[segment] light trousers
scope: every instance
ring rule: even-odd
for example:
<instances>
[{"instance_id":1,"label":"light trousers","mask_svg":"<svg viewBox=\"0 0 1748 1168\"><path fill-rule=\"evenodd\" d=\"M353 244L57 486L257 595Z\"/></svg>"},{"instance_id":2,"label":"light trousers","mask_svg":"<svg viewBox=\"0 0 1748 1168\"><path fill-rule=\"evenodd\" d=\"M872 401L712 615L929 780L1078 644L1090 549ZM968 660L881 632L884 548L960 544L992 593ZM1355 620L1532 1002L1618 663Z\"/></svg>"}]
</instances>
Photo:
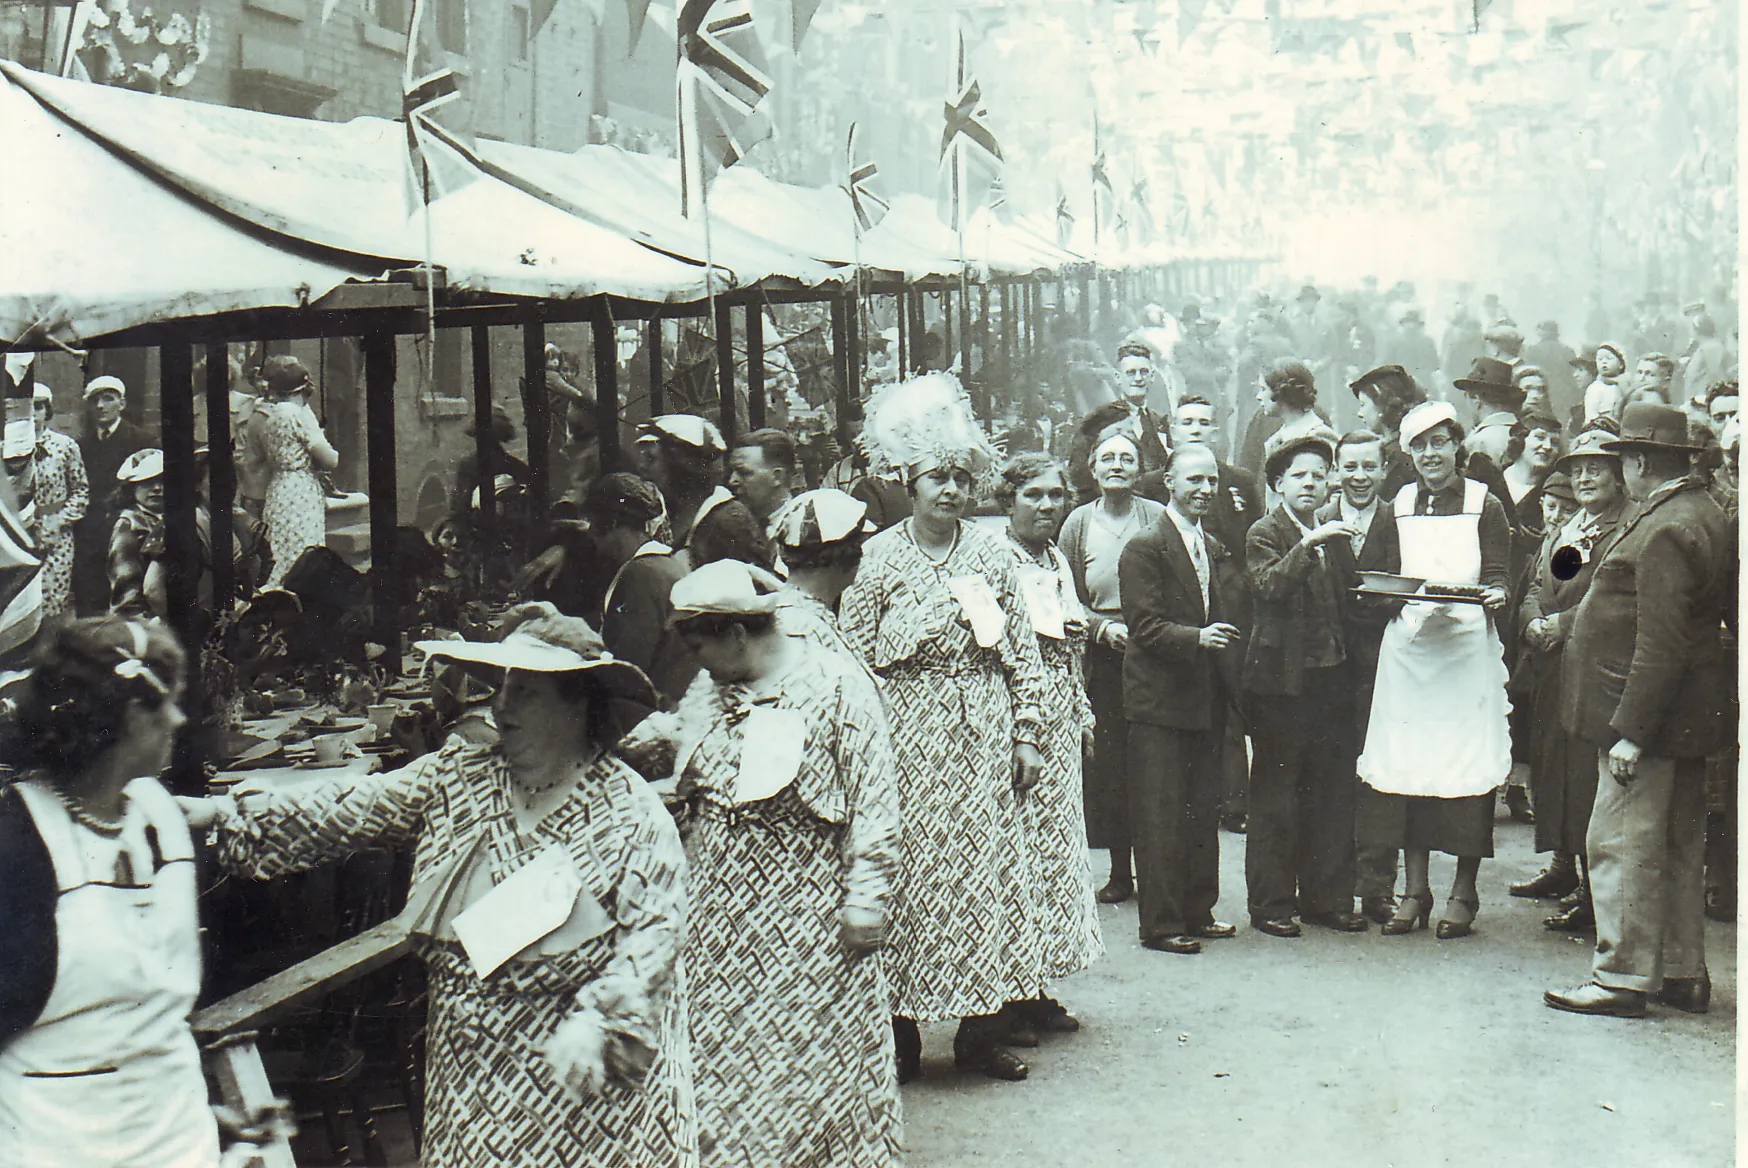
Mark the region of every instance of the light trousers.
<instances>
[{"instance_id":1,"label":"light trousers","mask_svg":"<svg viewBox=\"0 0 1748 1168\"><path fill-rule=\"evenodd\" d=\"M1598 933L1592 974L1596 983L1615 989L1654 993L1666 978L1696 978L1706 975L1704 952L1704 851L1705 843L1704 760L1640 757L1633 782L1622 786L1610 772L1607 752L1599 752L1597 794L1587 833L1590 879Z\"/></svg>"}]
</instances>

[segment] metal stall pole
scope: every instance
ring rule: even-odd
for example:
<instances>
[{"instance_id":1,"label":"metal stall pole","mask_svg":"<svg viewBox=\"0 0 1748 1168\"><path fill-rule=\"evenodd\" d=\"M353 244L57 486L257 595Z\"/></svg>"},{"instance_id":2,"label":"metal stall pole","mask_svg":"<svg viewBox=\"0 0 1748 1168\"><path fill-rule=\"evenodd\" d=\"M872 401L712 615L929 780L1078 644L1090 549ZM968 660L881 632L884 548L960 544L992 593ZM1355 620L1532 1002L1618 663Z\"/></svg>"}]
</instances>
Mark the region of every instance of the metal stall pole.
<instances>
[{"instance_id":1,"label":"metal stall pole","mask_svg":"<svg viewBox=\"0 0 1748 1168\"><path fill-rule=\"evenodd\" d=\"M1079 291L1079 315L1082 335L1088 338L1092 337L1094 320L1093 309L1093 299L1096 292L1096 277L1083 273L1078 281Z\"/></svg>"},{"instance_id":2,"label":"metal stall pole","mask_svg":"<svg viewBox=\"0 0 1748 1168\"><path fill-rule=\"evenodd\" d=\"M169 623L190 656L197 657L202 632L198 593L200 550L197 522L198 488L195 455L192 346L184 341L160 345L161 425L165 472L165 511L166 595Z\"/></svg>"},{"instance_id":3,"label":"metal stall pole","mask_svg":"<svg viewBox=\"0 0 1748 1168\"><path fill-rule=\"evenodd\" d=\"M852 298L840 293L830 299L833 368L835 381L834 392L834 432L840 448L846 447L849 441L847 415L850 401L849 380L853 343L849 328L854 302Z\"/></svg>"},{"instance_id":4,"label":"metal stall pole","mask_svg":"<svg viewBox=\"0 0 1748 1168\"><path fill-rule=\"evenodd\" d=\"M476 325L471 328L471 347L474 402L475 454L479 478L479 505L481 530L496 531L495 474L489 472L493 464L492 455L493 399L489 325Z\"/></svg>"},{"instance_id":5,"label":"metal stall pole","mask_svg":"<svg viewBox=\"0 0 1748 1168\"><path fill-rule=\"evenodd\" d=\"M761 304L750 300L744 307L744 319L747 350L748 424L751 430L763 429L766 424L766 406L763 315Z\"/></svg>"},{"instance_id":6,"label":"metal stall pole","mask_svg":"<svg viewBox=\"0 0 1748 1168\"><path fill-rule=\"evenodd\" d=\"M371 333L362 338L365 378L366 422L372 598L375 609L374 639L386 649L382 662L397 675L402 665L400 634L394 605L399 573L396 561L397 491L397 454L395 442L394 394L396 375L396 337L391 333Z\"/></svg>"},{"instance_id":7,"label":"metal stall pole","mask_svg":"<svg viewBox=\"0 0 1748 1168\"><path fill-rule=\"evenodd\" d=\"M983 389L984 418L992 417L995 395L991 372L994 363L990 360L989 333L990 290L987 283L979 283L979 314L976 324L977 346L982 356L979 379ZM968 322L965 332L964 353L964 367L969 375L971 368L971 329ZM969 293L967 288L966 315L970 315Z\"/></svg>"},{"instance_id":8,"label":"metal stall pole","mask_svg":"<svg viewBox=\"0 0 1748 1168\"><path fill-rule=\"evenodd\" d=\"M926 314L926 293L919 289L912 291L909 297L909 305L912 316L911 327L911 373L919 366L926 344L928 329Z\"/></svg>"},{"instance_id":9,"label":"metal stall pole","mask_svg":"<svg viewBox=\"0 0 1748 1168\"><path fill-rule=\"evenodd\" d=\"M229 391L228 346L221 343L205 346L209 508L209 526L212 540L213 604L215 615L228 612L233 606L237 591L236 550L234 521L236 497L236 472L233 455Z\"/></svg>"},{"instance_id":10,"label":"metal stall pole","mask_svg":"<svg viewBox=\"0 0 1748 1168\"><path fill-rule=\"evenodd\" d=\"M943 344L941 358L944 366L950 366L951 362L950 358L955 350L955 317L953 292L950 287L937 293L943 327ZM961 366L961 380L969 372Z\"/></svg>"},{"instance_id":11,"label":"metal stall pole","mask_svg":"<svg viewBox=\"0 0 1748 1168\"><path fill-rule=\"evenodd\" d=\"M610 474L623 469L623 453L619 423L620 406L617 370L617 347L616 328L606 296L598 297L591 323L592 351L594 360L598 440L602 474Z\"/></svg>"},{"instance_id":12,"label":"metal stall pole","mask_svg":"<svg viewBox=\"0 0 1748 1168\"><path fill-rule=\"evenodd\" d=\"M665 412L663 385L663 343L662 324L659 316L652 315L646 324L646 346L649 365L648 412L651 418L658 416Z\"/></svg>"},{"instance_id":13,"label":"metal stall pole","mask_svg":"<svg viewBox=\"0 0 1748 1168\"><path fill-rule=\"evenodd\" d=\"M898 374L900 380L909 375L910 368L910 338L909 315L905 292L901 290L895 297L898 322L898 351L896 355Z\"/></svg>"},{"instance_id":14,"label":"metal stall pole","mask_svg":"<svg viewBox=\"0 0 1748 1168\"><path fill-rule=\"evenodd\" d=\"M1001 317L1000 346L1002 376L1011 391L1017 380L1014 374L1013 329L1012 282L1004 279L998 288L998 300Z\"/></svg>"},{"instance_id":15,"label":"metal stall pole","mask_svg":"<svg viewBox=\"0 0 1748 1168\"><path fill-rule=\"evenodd\" d=\"M732 305L725 294L716 298L715 319L715 335L720 411L719 428L728 447L733 448L737 439L738 421L735 398Z\"/></svg>"},{"instance_id":16,"label":"metal stall pole","mask_svg":"<svg viewBox=\"0 0 1748 1168\"><path fill-rule=\"evenodd\" d=\"M551 425L549 403L550 397L545 384L545 324L540 305L531 307L523 324L523 367L522 390L529 471L528 493L531 531L545 533L547 526L550 496L550 447Z\"/></svg>"}]
</instances>

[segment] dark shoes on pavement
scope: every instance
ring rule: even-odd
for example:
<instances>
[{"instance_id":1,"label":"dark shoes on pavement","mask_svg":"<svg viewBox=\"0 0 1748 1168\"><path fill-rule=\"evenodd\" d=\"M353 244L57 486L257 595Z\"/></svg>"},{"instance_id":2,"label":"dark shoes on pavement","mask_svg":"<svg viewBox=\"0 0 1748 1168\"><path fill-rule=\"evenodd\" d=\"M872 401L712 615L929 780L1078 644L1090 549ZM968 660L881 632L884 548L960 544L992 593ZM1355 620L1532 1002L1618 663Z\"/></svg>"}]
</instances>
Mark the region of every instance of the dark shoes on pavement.
<instances>
[{"instance_id":1,"label":"dark shoes on pavement","mask_svg":"<svg viewBox=\"0 0 1748 1168\"><path fill-rule=\"evenodd\" d=\"M1571 856L1564 853L1557 853L1554 859L1539 873L1529 881L1511 885L1509 890L1512 897L1539 899L1563 897L1579 887L1579 876L1576 865Z\"/></svg>"},{"instance_id":2,"label":"dark shoes on pavement","mask_svg":"<svg viewBox=\"0 0 1748 1168\"><path fill-rule=\"evenodd\" d=\"M1367 931L1370 927L1366 916L1349 911L1338 911L1320 913L1301 913L1301 920L1305 923L1340 932L1354 933Z\"/></svg>"},{"instance_id":3,"label":"dark shoes on pavement","mask_svg":"<svg viewBox=\"0 0 1748 1168\"><path fill-rule=\"evenodd\" d=\"M1160 952L1187 955L1202 953L1202 943L1194 937L1183 935L1146 938L1141 940L1141 945L1145 948Z\"/></svg>"},{"instance_id":4,"label":"dark shoes on pavement","mask_svg":"<svg viewBox=\"0 0 1748 1168\"><path fill-rule=\"evenodd\" d=\"M1454 939L1469 936L1474 932L1473 923L1478 912L1478 900L1452 896L1447 898L1445 914L1437 923L1434 935L1441 940Z\"/></svg>"},{"instance_id":5,"label":"dark shoes on pavement","mask_svg":"<svg viewBox=\"0 0 1748 1168\"><path fill-rule=\"evenodd\" d=\"M1273 919L1253 919L1252 926L1255 930L1270 936L1285 938L1296 938L1302 935L1300 924L1291 917Z\"/></svg>"},{"instance_id":6,"label":"dark shoes on pavement","mask_svg":"<svg viewBox=\"0 0 1748 1168\"><path fill-rule=\"evenodd\" d=\"M1380 896L1366 896L1361 898L1361 912L1367 918L1380 925L1386 924L1394 915L1396 907L1396 899L1393 893Z\"/></svg>"},{"instance_id":7,"label":"dark shoes on pavement","mask_svg":"<svg viewBox=\"0 0 1748 1168\"><path fill-rule=\"evenodd\" d=\"M894 1033L898 1083L904 1084L919 1076L922 1046L919 1028L914 1020L899 1016L893 1016L892 1025Z\"/></svg>"},{"instance_id":8,"label":"dark shoes on pavement","mask_svg":"<svg viewBox=\"0 0 1748 1168\"><path fill-rule=\"evenodd\" d=\"M1096 893L1096 898L1099 903L1106 904L1114 904L1121 903L1130 899L1134 896L1135 888L1132 880L1121 880L1113 878Z\"/></svg>"},{"instance_id":9,"label":"dark shoes on pavement","mask_svg":"<svg viewBox=\"0 0 1748 1168\"><path fill-rule=\"evenodd\" d=\"M1646 1016L1646 994L1636 991L1615 989L1591 982L1568 992L1544 991L1544 1003L1552 1008L1577 1014L1631 1018L1641 1018Z\"/></svg>"},{"instance_id":10,"label":"dark shoes on pavement","mask_svg":"<svg viewBox=\"0 0 1748 1168\"><path fill-rule=\"evenodd\" d=\"M1653 999L1659 1004L1692 1014L1704 1014L1708 1012L1711 989L1709 976L1691 978L1665 978L1660 989L1653 995Z\"/></svg>"},{"instance_id":11,"label":"dark shoes on pavement","mask_svg":"<svg viewBox=\"0 0 1748 1168\"><path fill-rule=\"evenodd\" d=\"M1399 902L1392 917L1382 925L1381 934L1387 936L1399 936L1408 935L1420 928L1426 927L1430 917L1433 899L1430 893L1404 895Z\"/></svg>"},{"instance_id":12,"label":"dark shoes on pavement","mask_svg":"<svg viewBox=\"0 0 1748 1168\"><path fill-rule=\"evenodd\" d=\"M1511 819L1516 822L1524 824L1534 824L1534 815L1528 793L1525 787L1517 785L1508 785L1505 794L1505 803Z\"/></svg>"},{"instance_id":13,"label":"dark shoes on pavement","mask_svg":"<svg viewBox=\"0 0 1748 1168\"><path fill-rule=\"evenodd\" d=\"M1000 1015L963 1018L954 1038L954 1060L956 1069L980 1072L991 1078L1012 1081L1025 1080L1029 1074L1029 1067L1019 1056L999 1042L1002 1028Z\"/></svg>"},{"instance_id":14,"label":"dark shoes on pavement","mask_svg":"<svg viewBox=\"0 0 1748 1168\"><path fill-rule=\"evenodd\" d=\"M1544 919L1544 927L1552 931L1575 932L1583 932L1594 928L1596 923L1593 906L1588 898L1584 898Z\"/></svg>"},{"instance_id":15,"label":"dark shoes on pavement","mask_svg":"<svg viewBox=\"0 0 1748 1168\"><path fill-rule=\"evenodd\" d=\"M1232 924L1215 920L1189 929L1189 935L1197 938L1208 939L1224 939L1234 937L1238 929Z\"/></svg>"}]
</instances>

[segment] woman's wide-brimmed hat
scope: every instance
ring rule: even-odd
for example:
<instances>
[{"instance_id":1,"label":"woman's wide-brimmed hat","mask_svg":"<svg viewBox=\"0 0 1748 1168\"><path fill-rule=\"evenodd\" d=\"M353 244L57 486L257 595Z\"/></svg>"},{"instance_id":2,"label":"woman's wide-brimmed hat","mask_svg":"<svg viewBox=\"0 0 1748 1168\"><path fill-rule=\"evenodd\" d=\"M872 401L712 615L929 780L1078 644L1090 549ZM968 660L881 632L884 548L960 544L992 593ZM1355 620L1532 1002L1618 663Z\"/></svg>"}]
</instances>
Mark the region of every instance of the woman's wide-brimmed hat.
<instances>
[{"instance_id":1,"label":"woman's wide-brimmed hat","mask_svg":"<svg viewBox=\"0 0 1748 1168\"><path fill-rule=\"evenodd\" d=\"M164 472L164 457L160 449L146 448L129 455L121 464L116 473L117 482L138 484L151 481L162 476Z\"/></svg>"},{"instance_id":2,"label":"woman's wide-brimmed hat","mask_svg":"<svg viewBox=\"0 0 1748 1168\"><path fill-rule=\"evenodd\" d=\"M820 488L797 495L771 518L769 529L772 536L784 548L818 547L873 533L879 529L867 516L867 504L843 491L832 488Z\"/></svg>"},{"instance_id":3,"label":"woman's wide-brimmed hat","mask_svg":"<svg viewBox=\"0 0 1748 1168\"><path fill-rule=\"evenodd\" d=\"M1652 402L1629 404L1622 413L1620 436L1604 444L1605 451L1616 453L1645 449L1676 451L1684 453L1696 453L1704 447L1691 439L1687 415L1678 407Z\"/></svg>"},{"instance_id":4,"label":"woman's wide-brimmed hat","mask_svg":"<svg viewBox=\"0 0 1748 1168\"><path fill-rule=\"evenodd\" d=\"M1428 401L1416 405L1405 414L1399 426L1399 443L1402 450L1407 450L1415 439L1441 424L1448 424L1454 427L1459 441L1464 434L1455 409L1450 403L1441 401Z\"/></svg>"},{"instance_id":5,"label":"woman's wide-brimmed hat","mask_svg":"<svg viewBox=\"0 0 1748 1168\"><path fill-rule=\"evenodd\" d=\"M723 453L727 448L720 431L715 424L699 415L682 413L660 415L640 425L640 440L665 438L691 448L708 453Z\"/></svg>"},{"instance_id":6,"label":"woman's wide-brimmed hat","mask_svg":"<svg viewBox=\"0 0 1748 1168\"><path fill-rule=\"evenodd\" d=\"M491 642L430 640L416 642L413 647L433 659L444 659L468 666L541 673L590 673L590 681L615 695L653 706L658 704L653 685L639 667L613 657L595 630L580 618L562 615L551 603L522 604L508 614L500 628L500 639Z\"/></svg>"},{"instance_id":7,"label":"woman's wide-brimmed hat","mask_svg":"<svg viewBox=\"0 0 1748 1168\"><path fill-rule=\"evenodd\" d=\"M705 565L675 582L670 592L671 624L693 617L712 615L760 615L774 612L776 608L775 581L760 574L756 575L750 566L738 560L724 559Z\"/></svg>"},{"instance_id":8,"label":"woman's wide-brimmed hat","mask_svg":"<svg viewBox=\"0 0 1748 1168\"><path fill-rule=\"evenodd\" d=\"M1461 391L1486 400L1520 406L1526 394L1513 384L1512 366L1496 358L1480 357L1473 360L1468 376L1453 379L1453 385Z\"/></svg>"}]
</instances>

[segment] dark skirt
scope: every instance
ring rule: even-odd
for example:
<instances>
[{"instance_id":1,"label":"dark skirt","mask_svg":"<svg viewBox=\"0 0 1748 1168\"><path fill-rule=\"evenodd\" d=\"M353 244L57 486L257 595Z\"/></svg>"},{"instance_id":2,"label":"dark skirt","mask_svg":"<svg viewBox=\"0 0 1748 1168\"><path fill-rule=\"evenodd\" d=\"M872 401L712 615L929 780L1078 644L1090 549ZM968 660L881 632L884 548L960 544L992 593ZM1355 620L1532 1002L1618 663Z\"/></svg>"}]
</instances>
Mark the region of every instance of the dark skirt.
<instances>
[{"instance_id":1,"label":"dark skirt","mask_svg":"<svg viewBox=\"0 0 1748 1168\"><path fill-rule=\"evenodd\" d=\"M1085 687L1095 720L1093 759L1083 774L1083 793L1088 846L1096 848L1125 849L1131 847L1128 770L1128 726L1123 703L1123 653L1102 644L1088 644L1084 660Z\"/></svg>"},{"instance_id":2,"label":"dark skirt","mask_svg":"<svg viewBox=\"0 0 1748 1168\"><path fill-rule=\"evenodd\" d=\"M1359 849L1417 849L1437 851L1460 857L1492 857L1493 851L1494 793L1458 798L1444 798L1381 793L1362 782L1356 812L1355 837Z\"/></svg>"},{"instance_id":3,"label":"dark skirt","mask_svg":"<svg viewBox=\"0 0 1748 1168\"><path fill-rule=\"evenodd\" d=\"M1535 845L1538 852L1559 851L1580 855L1586 852L1586 836L1597 789L1598 767L1596 747L1576 740L1561 727L1560 653L1539 654L1530 705L1533 723L1530 790L1535 812Z\"/></svg>"}]
</instances>

